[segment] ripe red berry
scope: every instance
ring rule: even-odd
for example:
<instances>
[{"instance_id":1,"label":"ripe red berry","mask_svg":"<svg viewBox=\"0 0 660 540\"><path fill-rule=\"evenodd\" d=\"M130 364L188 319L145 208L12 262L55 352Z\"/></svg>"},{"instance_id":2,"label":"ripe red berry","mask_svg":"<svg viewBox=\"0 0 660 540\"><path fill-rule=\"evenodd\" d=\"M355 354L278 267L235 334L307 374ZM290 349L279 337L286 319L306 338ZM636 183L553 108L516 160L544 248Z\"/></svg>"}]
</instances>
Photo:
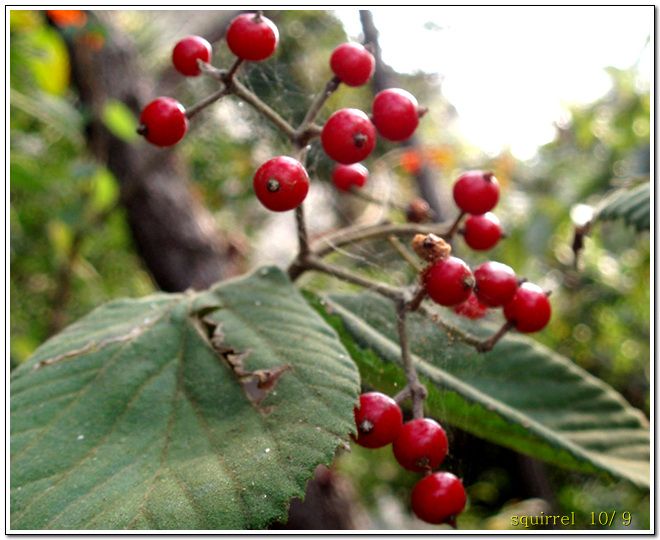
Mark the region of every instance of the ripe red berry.
<instances>
[{"instance_id":1,"label":"ripe red berry","mask_svg":"<svg viewBox=\"0 0 660 540\"><path fill-rule=\"evenodd\" d=\"M148 141L157 146L164 147L173 145L180 141L186 133L188 128L188 120L185 114L185 109L177 100L167 97L158 97L147 105L142 111L139 119L140 125L137 132L146 137Z\"/></svg>"},{"instance_id":2,"label":"ripe red berry","mask_svg":"<svg viewBox=\"0 0 660 540\"><path fill-rule=\"evenodd\" d=\"M360 188L364 186L368 178L368 172L367 168L357 162L356 164L348 165L337 164L334 169L332 175L333 182L336 188L341 191L350 191L352 187Z\"/></svg>"},{"instance_id":3,"label":"ripe red berry","mask_svg":"<svg viewBox=\"0 0 660 540\"><path fill-rule=\"evenodd\" d=\"M390 141L402 141L407 139L413 134L419 123L419 112L418 103L415 97L405 90L395 88L381 91L375 97L372 106L372 117L379 134Z\"/></svg>"},{"instance_id":4,"label":"ripe red berry","mask_svg":"<svg viewBox=\"0 0 660 540\"><path fill-rule=\"evenodd\" d=\"M464 212L477 215L483 214L493 209L497 203L499 198L499 184L495 176L490 172L476 171L467 171L460 176L455 183L453 189L453 197L458 207Z\"/></svg>"},{"instance_id":5,"label":"ripe red berry","mask_svg":"<svg viewBox=\"0 0 660 540\"><path fill-rule=\"evenodd\" d=\"M279 156L266 161L256 172L253 181L253 185L256 196L263 205L270 210L280 212L294 209L302 203L309 190L309 179L305 168L296 160L287 156Z\"/></svg>"},{"instance_id":6,"label":"ripe red berry","mask_svg":"<svg viewBox=\"0 0 660 540\"><path fill-rule=\"evenodd\" d=\"M512 268L507 265L498 262L488 261L480 265L474 270L475 286L475 293L480 302L490 307L496 307L505 305L512 299L518 288L518 279Z\"/></svg>"},{"instance_id":7,"label":"ripe red berry","mask_svg":"<svg viewBox=\"0 0 660 540\"><path fill-rule=\"evenodd\" d=\"M457 314L467 318L475 320L484 317L487 311L487 306L481 303L475 294L473 292L466 301L453 307L453 311Z\"/></svg>"},{"instance_id":8,"label":"ripe red berry","mask_svg":"<svg viewBox=\"0 0 660 540\"><path fill-rule=\"evenodd\" d=\"M402 426L402 413L397 403L387 395L377 392L369 392L361 395L359 399L359 406L354 409L354 414L358 435L354 440L359 444L367 448L378 448L391 443L397 436Z\"/></svg>"},{"instance_id":9,"label":"ripe red berry","mask_svg":"<svg viewBox=\"0 0 660 540\"><path fill-rule=\"evenodd\" d=\"M356 43L344 43L335 48L330 58L330 66L335 75L346 85L354 87L364 85L372 77L375 67L375 61L373 56L363 45Z\"/></svg>"},{"instance_id":10,"label":"ripe red berry","mask_svg":"<svg viewBox=\"0 0 660 540\"><path fill-rule=\"evenodd\" d=\"M393 443L393 452L400 465L406 469L416 472L436 469L446 457L448 450L448 443L445 431L436 421L428 418L418 418L405 423Z\"/></svg>"},{"instance_id":11,"label":"ripe red berry","mask_svg":"<svg viewBox=\"0 0 660 540\"><path fill-rule=\"evenodd\" d=\"M488 250L495 246L502 236L502 232L499 220L495 214L488 212L481 215L471 215L465 222L463 234L466 243L474 250Z\"/></svg>"},{"instance_id":12,"label":"ripe red berry","mask_svg":"<svg viewBox=\"0 0 660 540\"><path fill-rule=\"evenodd\" d=\"M468 299L474 285L474 278L470 269L464 261L455 257L451 256L445 259L441 259L432 264L424 273L423 280L426 286L429 297L438 304L446 306L453 306L461 303Z\"/></svg>"},{"instance_id":13,"label":"ripe red berry","mask_svg":"<svg viewBox=\"0 0 660 540\"><path fill-rule=\"evenodd\" d=\"M337 111L331 115L324 125L321 135L321 140L324 150L329 157L342 164L352 164L364 160L372 151L375 145L376 137L375 128L365 113L359 109L345 108Z\"/></svg>"},{"instance_id":14,"label":"ripe red berry","mask_svg":"<svg viewBox=\"0 0 660 540\"><path fill-rule=\"evenodd\" d=\"M511 301L504 306L504 315L509 322L514 323L517 330L524 333L529 333L538 331L545 327L551 318L551 306L548 298L545 292L538 286L532 283L526 282L519 286Z\"/></svg>"},{"instance_id":15,"label":"ripe red berry","mask_svg":"<svg viewBox=\"0 0 660 540\"><path fill-rule=\"evenodd\" d=\"M457 515L463 511L467 500L465 490L460 479L448 472L437 472L423 478L414 486L411 497L413 512L421 519L432 524L451 523Z\"/></svg>"},{"instance_id":16,"label":"ripe red berry","mask_svg":"<svg viewBox=\"0 0 660 540\"><path fill-rule=\"evenodd\" d=\"M201 74L197 61L199 59L206 63L210 61L212 49L210 43L204 38L197 36L188 36L179 41L175 46L172 53L172 59L175 69L182 74L186 76L197 76Z\"/></svg>"},{"instance_id":17,"label":"ripe red berry","mask_svg":"<svg viewBox=\"0 0 660 540\"><path fill-rule=\"evenodd\" d=\"M278 29L272 21L260 14L253 14L247 13L239 15L231 21L226 34L227 43L231 51L239 58L250 61L259 61L267 59L275 52L279 39Z\"/></svg>"}]
</instances>

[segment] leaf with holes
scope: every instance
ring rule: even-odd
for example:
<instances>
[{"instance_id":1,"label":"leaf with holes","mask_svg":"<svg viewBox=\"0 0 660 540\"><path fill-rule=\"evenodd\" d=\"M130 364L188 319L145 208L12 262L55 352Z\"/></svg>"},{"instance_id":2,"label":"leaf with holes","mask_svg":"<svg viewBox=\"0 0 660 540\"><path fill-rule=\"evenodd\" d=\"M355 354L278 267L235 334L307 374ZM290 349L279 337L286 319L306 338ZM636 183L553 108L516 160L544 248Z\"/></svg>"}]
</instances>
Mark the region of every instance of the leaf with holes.
<instances>
[{"instance_id":1,"label":"leaf with holes","mask_svg":"<svg viewBox=\"0 0 660 540\"><path fill-rule=\"evenodd\" d=\"M358 371L332 329L306 303L280 270L267 267L250 276L221 284L204 293L177 295L160 294L139 300L117 300L99 308L41 346L29 361L17 368L11 377L11 529L232 529L263 528L275 520L285 519L290 498L304 495L305 484L318 464L331 462L336 448L345 442L353 428L352 408L359 392Z\"/></svg>"},{"instance_id":2,"label":"leaf with holes","mask_svg":"<svg viewBox=\"0 0 660 540\"><path fill-rule=\"evenodd\" d=\"M631 225L639 231L645 230L649 230L650 224L650 185L647 181L634 187L625 187L618 189L609 195L601 204L597 214L597 219L602 220L611 220L622 219L626 224Z\"/></svg>"},{"instance_id":3,"label":"leaf with holes","mask_svg":"<svg viewBox=\"0 0 660 540\"><path fill-rule=\"evenodd\" d=\"M412 352L415 356L419 373L429 389L428 409L435 417L485 439L560 466L587 472L597 472L628 480L642 488L649 487L649 439L648 422L642 413L629 405L617 392L570 361L524 336L508 334L490 353L480 354L420 315L411 315L408 327ZM395 313L391 303L371 294L333 296L323 302L312 302L336 329L359 367L365 382L390 393L400 390L405 381L400 365L400 355L395 324ZM482 337L492 334L495 328L492 324L463 322L443 309L442 316Z\"/></svg>"}]
</instances>

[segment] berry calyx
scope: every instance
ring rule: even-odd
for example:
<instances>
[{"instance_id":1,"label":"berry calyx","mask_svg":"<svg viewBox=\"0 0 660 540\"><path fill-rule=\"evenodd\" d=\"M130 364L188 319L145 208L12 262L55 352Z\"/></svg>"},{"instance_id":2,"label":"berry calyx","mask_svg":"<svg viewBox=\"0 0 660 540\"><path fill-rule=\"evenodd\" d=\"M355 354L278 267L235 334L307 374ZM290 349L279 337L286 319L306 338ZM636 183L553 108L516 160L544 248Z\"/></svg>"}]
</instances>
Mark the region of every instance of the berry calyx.
<instances>
[{"instance_id":1,"label":"berry calyx","mask_svg":"<svg viewBox=\"0 0 660 540\"><path fill-rule=\"evenodd\" d=\"M519 286L513 298L504 307L504 314L506 318L510 323L515 324L515 328L519 331L525 333L529 333L538 331L544 328L551 318L551 306L548 298L545 292L538 286L532 283L526 282Z\"/></svg>"},{"instance_id":2,"label":"berry calyx","mask_svg":"<svg viewBox=\"0 0 660 540\"><path fill-rule=\"evenodd\" d=\"M458 207L464 212L477 215L483 214L493 209L499 200L499 184L493 173L475 170L473 171L468 171L459 176L453 187L453 197Z\"/></svg>"},{"instance_id":3,"label":"berry calyx","mask_svg":"<svg viewBox=\"0 0 660 540\"><path fill-rule=\"evenodd\" d=\"M379 134L390 141L402 141L408 139L415 131L419 122L419 109L417 100L413 95L403 89L393 88L381 91L375 96L372 106L372 113L373 121Z\"/></svg>"},{"instance_id":4,"label":"berry calyx","mask_svg":"<svg viewBox=\"0 0 660 540\"><path fill-rule=\"evenodd\" d=\"M470 319L475 320L484 317L487 311L487 306L481 303L475 294L473 292L466 301L453 307L453 311L457 314Z\"/></svg>"},{"instance_id":5,"label":"berry calyx","mask_svg":"<svg viewBox=\"0 0 660 540\"><path fill-rule=\"evenodd\" d=\"M323 127L321 135L321 141L325 152L332 159L342 164L352 164L364 160L372 151L375 145L376 133L374 126L364 112L358 109L346 108L337 111L330 116Z\"/></svg>"},{"instance_id":6,"label":"berry calyx","mask_svg":"<svg viewBox=\"0 0 660 540\"><path fill-rule=\"evenodd\" d=\"M359 406L354 409L354 416L357 428L357 438L352 438L360 445L367 448L378 448L392 443L399 433L403 422L401 410L396 402L388 396L379 392L368 392L361 395L359 399Z\"/></svg>"},{"instance_id":7,"label":"berry calyx","mask_svg":"<svg viewBox=\"0 0 660 540\"><path fill-rule=\"evenodd\" d=\"M336 188L341 191L350 191L353 187L360 188L364 186L368 178L368 169L357 162L356 164L346 165L339 164L335 166L332 175L333 182Z\"/></svg>"},{"instance_id":8,"label":"berry calyx","mask_svg":"<svg viewBox=\"0 0 660 540\"><path fill-rule=\"evenodd\" d=\"M363 45L356 43L344 43L335 48L330 57L330 66L333 72L344 84L354 87L366 84L374 73L375 65L375 61L373 56Z\"/></svg>"},{"instance_id":9,"label":"berry calyx","mask_svg":"<svg viewBox=\"0 0 660 540\"><path fill-rule=\"evenodd\" d=\"M264 163L256 172L253 179L253 185L255 193L260 202L269 210L280 212L291 210L300 205L304 200L308 192L310 184L308 174L300 162L288 156L280 156L271 159Z\"/></svg>"},{"instance_id":10,"label":"berry calyx","mask_svg":"<svg viewBox=\"0 0 660 540\"><path fill-rule=\"evenodd\" d=\"M502 232L499 220L496 215L490 212L480 215L471 215L466 221L464 227L463 234L465 241L472 249L481 251L490 249L496 245L502 236Z\"/></svg>"},{"instance_id":11,"label":"berry calyx","mask_svg":"<svg viewBox=\"0 0 660 540\"><path fill-rule=\"evenodd\" d=\"M405 423L393 443L393 450L395 457L401 466L408 470L416 472L430 471L437 468L446 457L448 450L448 443L445 431L436 421L428 418L418 418Z\"/></svg>"},{"instance_id":12,"label":"berry calyx","mask_svg":"<svg viewBox=\"0 0 660 540\"><path fill-rule=\"evenodd\" d=\"M496 307L505 305L513 298L518 288L518 279L512 268L507 265L498 262L488 261L480 265L474 270L475 286L475 293L480 302L490 307Z\"/></svg>"},{"instance_id":13,"label":"berry calyx","mask_svg":"<svg viewBox=\"0 0 660 540\"><path fill-rule=\"evenodd\" d=\"M412 508L417 517L429 523L434 524L452 523L456 515L462 512L467 502L465 490L460 479L448 472L437 472L423 478L414 486L411 496Z\"/></svg>"},{"instance_id":14,"label":"berry calyx","mask_svg":"<svg viewBox=\"0 0 660 540\"><path fill-rule=\"evenodd\" d=\"M428 267L424 273L422 278L427 290L429 297L435 302L444 306L453 306L461 303L468 299L474 285L474 277L468 265L462 260L456 257L450 256L449 258L438 260Z\"/></svg>"},{"instance_id":15,"label":"berry calyx","mask_svg":"<svg viewBox=\"0 0 660 540\"><path fill-rule=\"evenodd\" d=\"M186 133L188 128L188 120L186 116L184 107L175 99L168 97L158 97L147 105L142 111L139 119L140 125L137 132L142 135L151 143L160 147L166 147L174 145L182 139Z\"/></svg>"},{"instance_id":16,"label":"berry calyx","mask_svg":"<svg viewBox=\"0 0 660 540\"><path fill-rule=\"evenodd\" d=\"M199 76L201 73L197 61L200 60L207 63L210 61L212 49L210 43L204 38L197 36L188 36L179 41L175 46L172 53L172 59L175 69L182 74L186 76Z\"/></svg>"},{"instance_id":17,"label":"berry calyx","mask_svg":"<svg viewBox=\"0 0 660 540\"><path fill-rule=\"evenodd\" d=\"M278 29L272 21L260 14L251 14L247 13L239 15L232 20L228 28L226 35L227 44L231 51L239 58L250 61L261 61L267 59L275 52L279 39Z\"/></svg>"}]
</instances>

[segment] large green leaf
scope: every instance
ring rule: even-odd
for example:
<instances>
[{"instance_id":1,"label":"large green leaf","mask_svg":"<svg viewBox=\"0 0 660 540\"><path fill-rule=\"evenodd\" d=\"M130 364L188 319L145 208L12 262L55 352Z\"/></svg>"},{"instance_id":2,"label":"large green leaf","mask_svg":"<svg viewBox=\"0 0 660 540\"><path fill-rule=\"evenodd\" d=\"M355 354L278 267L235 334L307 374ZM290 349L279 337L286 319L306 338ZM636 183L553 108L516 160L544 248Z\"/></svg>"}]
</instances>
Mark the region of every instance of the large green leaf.
<instances>
[{"instance_id":1,"label":"large green leaf","mask_svg":"<svg viewBox=\"0 0 660 540\"><path fill-rule=\"evenodd\" d=\"M632 187L626 187L620 188L613 192L603 201L597 214L597 219L602 220L612 220L621 219L626 223L635 227L638 231L649 230L650 224L650 183L646 182Z\"/></svg>"},{"instance_id":2,"label":"large green leaf","mask_svg":"<svg viewBox=\"0 0 660 540\"><path fill-rule=\"evenodd\" d=\"M430 391L427 406L433 415L478 436L560 466L583 471L606 473L614 477L626 479L641 487L649 486L649 445L648 422L641 412L631 407L618 393L565 358L521 335L508 335L490 353L480 354L420 315L410 316L409 329L412 349L421 375ZM400 388L405 381L401 369L392 367L400 363L400 351L396 337L395 314L390 302L370 294L334 296L315 305L336 328L359 366L364 382L392 392ZM494 332L493 324L469 325L471 333L484 336ZM442 313L457 326L467 324Z\"/></svg>"},{"instance_id":3,"label":"large green leaf","mask_svg":"<svg viewBox=\"0 0 660 540\"><path fill-rule=\"evenodd\" d=\"M359 392L358 372L334 331L308 305L280 270L265 268L246 278L224 283L205 293L176 295L161 294L138 300L117 300L99 308L38 349L32 358L15 370L11 382L11 529L230 529L263 528L272 521L285 518L290 498L304 495L304 486L318 464L328 463L353 428L352 408Z\"/></svg>"}]
</instances>

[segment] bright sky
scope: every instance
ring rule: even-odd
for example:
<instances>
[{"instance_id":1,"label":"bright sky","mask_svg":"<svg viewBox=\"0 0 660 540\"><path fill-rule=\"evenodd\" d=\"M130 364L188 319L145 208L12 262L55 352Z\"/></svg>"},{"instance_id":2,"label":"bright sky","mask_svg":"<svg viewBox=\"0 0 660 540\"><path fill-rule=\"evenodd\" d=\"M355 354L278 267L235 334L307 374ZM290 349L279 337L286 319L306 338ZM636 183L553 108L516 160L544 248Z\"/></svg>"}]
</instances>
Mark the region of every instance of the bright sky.
<instances>
[{"instance_id":1,"label":"bright sky","mask_svg":"<svg viewBox=\"0 0 660 540\"><path fill-rule=\"evenodd\" d=\"M384 7L372 9L375 23L379 30L384 61L400 72L428 71L443 76L443 92L460 114L458 130L470 143L489 153L496 153L507 146L520 159L531 158L538 146L553 139L553 122L566 117L566 105L590 102L606 93L609 87L609 79L604 69L607 65L625 69L640 60L641 85L651 81L653 44L644 48L647 37L652 34L653 10L652 6L636 7L516 7ZM335 10L352 38L362 33L357 9Z\"/></svg>"}]
</instances>

